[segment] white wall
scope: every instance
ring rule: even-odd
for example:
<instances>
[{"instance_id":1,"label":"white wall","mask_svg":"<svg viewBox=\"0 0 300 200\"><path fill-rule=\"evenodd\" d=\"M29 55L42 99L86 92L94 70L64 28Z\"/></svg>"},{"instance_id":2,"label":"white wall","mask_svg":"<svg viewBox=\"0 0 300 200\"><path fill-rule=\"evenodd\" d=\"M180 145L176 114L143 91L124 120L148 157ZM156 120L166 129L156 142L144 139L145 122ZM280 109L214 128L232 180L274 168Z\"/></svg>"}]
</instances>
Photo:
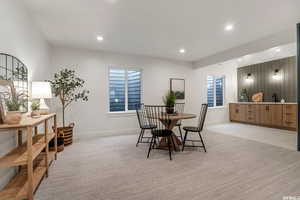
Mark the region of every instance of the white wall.
<instances>
[{"instance_id":1,"label":"white wall","mask_svg":"<svg viewBox=\"0 0 300 200\"><path fill-rule=\"evenodd\" d=\"M66 117L67 123L71 122L75 122L76 126L75 132L75 137L84 138L91 136L99 136L117 134L121 134L136 133L138 126L136 115L122 115L108 114L108 66L110 65L140 68L143 70L143 95L144 103L149 104L162 104L162 96L166 93L169 88L169 78L186 78L186 86L187 102L190 98L189 95L191 94L190 87L190 82L189 75L192 70L191 66L186 63L146 57L140 56L135 56L97 51L81 50L72 48L52 47L52 62L53 72L56 72L64 68L75 69L77 74L86 81L86 88L90 90L89 101L81 103L82 102L75 103L68 109ZM60 108L57 102L52 104L57 106L55 111L60 114Z\"/></svg>"},{"instance_id":2,"label":"white wall","mask_svg":"<svg viewBox=\"0 0 300 200\"><path fill-rule=\"evenodd\" d=\"M43 80L49 76L48 67L49 62L48 49L48 45L34 25L31 19L25 11L19 0L1 0L0 13L0 22L1 26L0 31L0 52L13 55L17 57L28 67L29 73L29 80ZM0 157L14 147L15 143L14 132L6 132L0 131ZM0 168L0 189L5 184L14 173L14 168Z\"/></svg>"},{"instance_id":3,"label":"white wall","mask_svg":"<svg viewBox=\"0 0 300 200\"><path fill-rule=\"evenodd\" d=\"M193 108L193 110L200 110L201 104L203 103L207 103L207 76L211 75L216 76L225 76L225 103L224 107L218 108L210 108L209 107L205 124L212 124L228 122L229 120L229 113L228 103L237 101L237 66L236 62L227 62L220 65L218 64L205 67L198 68L193 70L191 77L192 86L191 91L192 89L192 94L189 107Z\"/></svg>"}]
</instances>

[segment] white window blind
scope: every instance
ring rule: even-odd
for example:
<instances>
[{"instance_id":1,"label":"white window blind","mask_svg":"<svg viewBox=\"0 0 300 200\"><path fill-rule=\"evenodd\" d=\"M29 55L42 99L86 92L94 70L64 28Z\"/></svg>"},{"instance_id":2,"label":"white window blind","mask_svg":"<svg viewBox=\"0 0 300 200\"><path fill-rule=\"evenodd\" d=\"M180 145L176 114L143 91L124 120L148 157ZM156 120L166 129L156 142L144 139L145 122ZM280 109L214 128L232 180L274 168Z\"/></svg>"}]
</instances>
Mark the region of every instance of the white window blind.
<instances>
[{"instance_id":1,"label":"white window blind","mask_svg":"<svg viewBox=\"0 0 300 200\"><path fill-rule=\"evenodd\" d=\"M208 76L207 79L207 102L209 107L213 107L224 106L224 92L225 78L223 75L222 77Z\"/></svg>"},{"instance_id":2,"label":"white window blind","mask_svg":"<svg viewBox=\"0 0 300 200\"><path fill-rule=\"evenodd\" d=\"M141 103L141 70L124 69L110 68L109 73L109 111L112 112L123 112L133 110L135 110L137 105Z\"/></svg>"}]
</instances>

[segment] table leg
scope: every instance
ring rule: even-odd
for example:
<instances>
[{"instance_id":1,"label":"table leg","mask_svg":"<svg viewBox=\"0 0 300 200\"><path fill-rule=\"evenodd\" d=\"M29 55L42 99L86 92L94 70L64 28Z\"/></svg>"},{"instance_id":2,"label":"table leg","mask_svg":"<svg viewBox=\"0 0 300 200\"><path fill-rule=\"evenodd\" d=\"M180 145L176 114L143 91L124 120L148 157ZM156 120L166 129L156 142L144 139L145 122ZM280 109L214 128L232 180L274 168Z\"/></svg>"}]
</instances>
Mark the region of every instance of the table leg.
<instances>
[{"instance_id":1,"label":"table leg","mask_svg":"<svg viewBox=\"0 0 300 200\"><path fill-rule=\"evenodd\" d=\"M46 177L48 177L48 173L49 161L49 151L48 136L48 120L45 120L44 124L45 140L46 145L45 150L45 157L46 173Z\"/></svg>"},{"instance_id":2,"label":"table leg","mask_svg":"<svg viewBox=\"0 0 300 200\"><path fill-rule=\"evenodd\" d=\"M169 130L173 130L173 129L176 125L178 121L179 120L169 120L168 122L166 121L161 121L166 127ZM182 143L175 134L174 132L171 136L172 137L175 144L175 150L178 150L179 149L179 145L183 144ZM168 148L168 143L167 138L162 138L160 141L159 148ZM173 146L171 141L171 147L173 150Z\"/></svg>"},{"instance_id":3,"label":"table leg","mask_svg":"<svg viewBox=\"0 0 300 200\"><path fill-rule=\"evenodd\" d=\"M34 134L35 136L38 135L38 127L36 125L34 128Z\"/></svg>"},{"instance_id":4,"label":"table leg","mask_svg":"<svg viewBox=\"0 0 300 200\"><path fill-rule=\"evenodd\" d=\"M55 146L55 160L57 160L57 141L58 137L57 128L57 118L55 114L54 118L54 122L53 120L54 126L54 130L55 136L54 140Z\"/></svg>"},{"instance_id":5,"label":"table leg","mask_svg":"<svg viewBox=\"0 0 300 200\"><path fill-rule=\"evenodd\" d=\"M27 130L27 167L28 185L27 192L28 200L33 200L33 163L32 146L32 127L28 127Z\"/></svg>"},{"instance_id":6,"label":"table leg","mask_svg":"<svg viewBox=\"0 0 300 200\"><path fill-rule=\"evenodd\" d=\"M22 130L20 129L16 131L18 132L17 136L18 134L17 138L19 139L17 139L18 143L18 147L22 146L23 141L22 136ZM18 169L19 173L21 170L22 166L19 166Z\"/></svg>"}]
</instances>

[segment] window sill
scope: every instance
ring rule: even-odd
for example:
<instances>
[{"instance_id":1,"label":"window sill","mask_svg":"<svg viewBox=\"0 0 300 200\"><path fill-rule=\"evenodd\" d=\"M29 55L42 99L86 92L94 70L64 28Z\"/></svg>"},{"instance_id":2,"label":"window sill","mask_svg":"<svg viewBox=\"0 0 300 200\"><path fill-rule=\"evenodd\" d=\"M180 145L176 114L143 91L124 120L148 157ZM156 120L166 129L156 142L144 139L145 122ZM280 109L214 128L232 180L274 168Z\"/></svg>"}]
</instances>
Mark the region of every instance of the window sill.
<instances>
[{"instance_id":1,"label":"window sill","mask_svg":"<svg viewBox=\"0 0 300 200\"><path fill-rule=\"evenodd\" d=\"M136 115L136 111L126 111L122 112L107 112L107 115L110 117L125 117L134 116Z\"/></svg>"},{"instance_id":2,"label":"window sill","mask_svg":"<svg viewBox=\"0 0 300 200\"><path fill-rule=\"evenodd\" d=\"M225 106L218 106L216 107L208 107L209 110L221 109L225 109L227 107Z\"/></svg>"}]
</instances>

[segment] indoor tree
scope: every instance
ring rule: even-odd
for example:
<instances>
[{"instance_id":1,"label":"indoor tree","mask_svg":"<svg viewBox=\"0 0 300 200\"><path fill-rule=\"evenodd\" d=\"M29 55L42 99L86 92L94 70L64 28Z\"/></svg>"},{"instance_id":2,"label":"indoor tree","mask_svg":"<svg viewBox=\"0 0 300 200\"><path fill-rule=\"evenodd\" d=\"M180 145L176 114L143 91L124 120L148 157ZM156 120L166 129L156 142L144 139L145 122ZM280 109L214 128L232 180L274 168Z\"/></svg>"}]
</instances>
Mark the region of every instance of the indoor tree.
<instances>
[{"instance_id":1,"label":"indoor tree","mask_svg":"<svg viewBox=\"0 0 300 200\"><path fill-rule=\"evenodd\" d=\"M77 77L74 70L64 69L59 72L54 74L54 79L48 81L51 83L53 92L56 97L58 97L62 105L62 117L63 127L65 127L65 112L67 107L73 102L75 102L79 100L88 101L88 97L89 91L84 89L82 89L84 85L85 81L81 78Z\"/></svg>"}]
</instances>

